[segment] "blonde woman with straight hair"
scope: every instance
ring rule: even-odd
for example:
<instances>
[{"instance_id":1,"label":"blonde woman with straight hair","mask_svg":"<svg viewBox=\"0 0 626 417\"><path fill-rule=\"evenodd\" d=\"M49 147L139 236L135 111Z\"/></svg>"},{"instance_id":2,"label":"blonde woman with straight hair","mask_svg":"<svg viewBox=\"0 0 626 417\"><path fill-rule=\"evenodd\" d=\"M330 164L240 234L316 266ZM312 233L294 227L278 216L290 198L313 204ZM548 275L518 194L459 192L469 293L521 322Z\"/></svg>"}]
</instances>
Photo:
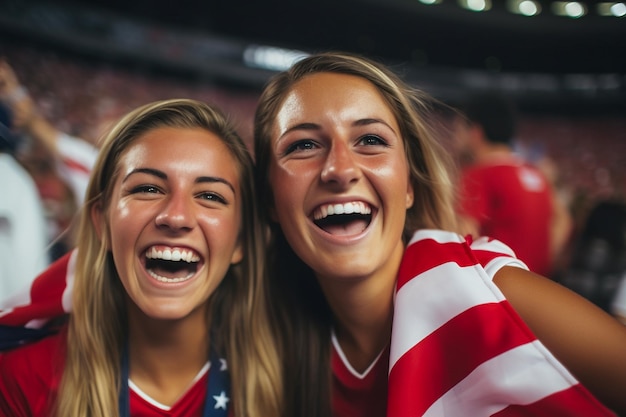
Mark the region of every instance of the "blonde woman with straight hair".
<instances>
[{"instance_id":1,"label":"blonde woman with straight hair","mask_svg":"<svg viewBox=\"0 0 626 417\"><path fill-rule=\"evenodd\" d=\"M281 416L283 382L266 309L264 241L253 190L253 164L247 148L225 116L215 108L197 101L177 99L150 103L127 114L105 137L91 177L81 222L72 298L73 307L68 324L59 333L0 355L0 414L9 416L106 417L143 416Z\"/></svg>"}]
</instances>

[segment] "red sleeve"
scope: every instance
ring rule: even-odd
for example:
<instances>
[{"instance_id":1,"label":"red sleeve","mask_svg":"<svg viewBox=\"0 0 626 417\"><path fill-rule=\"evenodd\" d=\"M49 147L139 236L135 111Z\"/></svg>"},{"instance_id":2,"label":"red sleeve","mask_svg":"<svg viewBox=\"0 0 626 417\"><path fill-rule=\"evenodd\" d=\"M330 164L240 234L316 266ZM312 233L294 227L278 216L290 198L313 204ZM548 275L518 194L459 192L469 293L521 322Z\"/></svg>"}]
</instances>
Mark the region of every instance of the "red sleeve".
<instances>
[{"instance_id":1,"label":"red sleeve","mask_svg":"<svg viewBox=\"0 0 626 417\"><path fill-rule=\"evenodd\" d=\"M38 327L31 324L35 322L40 322L40 326L44 324L51 319L57 318L67 313L66 308L63 304L63 297L68 285L68 279L73 278L73 261L77 250L73 250L54 262L33 281L30 291L30 299L24 304L12 306L6 306L6 311L0 310L0 325L13 326L25 326L29 323L32 323L27 327Z\"/></svg>"}]
</instances>

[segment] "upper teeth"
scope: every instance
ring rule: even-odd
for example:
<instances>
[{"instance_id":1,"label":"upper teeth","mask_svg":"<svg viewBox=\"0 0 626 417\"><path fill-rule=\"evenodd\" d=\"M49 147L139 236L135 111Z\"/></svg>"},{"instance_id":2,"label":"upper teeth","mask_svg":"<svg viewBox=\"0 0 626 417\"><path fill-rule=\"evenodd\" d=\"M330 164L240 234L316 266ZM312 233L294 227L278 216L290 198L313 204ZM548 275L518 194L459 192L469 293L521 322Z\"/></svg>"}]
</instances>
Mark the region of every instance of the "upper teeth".
<instances>
[{"instance_id":1,"label":"upper teeth","mask_svg":"<svg viewBox=\"0 0 626 417\"><path fill-rule=\"evenodd\" d=\"M333 215L346 214L371 214L371 208L363 202L347 202L349 203L337 204L330 204L322 206L315 210L314 215L314 219L317 220Z\"/></svg>"},{"instance_id":2,"label":"upper teeth","mask_svg":"<svg viewBox=\"0 0 626 417\"><path fill-rule=\"evenodd\" d=\"M151 247L146 252L146 257L150 259L159 259L171 261L176 261L197 262L201 259L192 251L183 249L175 248L166 248L162 250L157 249L156 247Z\"/></svg>"}]
</instances>

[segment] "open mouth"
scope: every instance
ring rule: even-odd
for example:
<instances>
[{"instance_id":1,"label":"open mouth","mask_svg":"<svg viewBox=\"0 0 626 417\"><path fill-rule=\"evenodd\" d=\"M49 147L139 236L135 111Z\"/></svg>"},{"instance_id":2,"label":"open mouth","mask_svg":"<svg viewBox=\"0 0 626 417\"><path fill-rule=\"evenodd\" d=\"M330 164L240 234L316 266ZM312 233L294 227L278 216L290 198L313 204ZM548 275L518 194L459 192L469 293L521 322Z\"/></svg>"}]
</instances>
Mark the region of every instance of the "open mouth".
<instances>
[{"instance_id":1,"label":"open mouth","mask_svg":"<svg viewBox=\"0 0 626 417\"><path fill-rule=\"evenodd\" d=\"M340 236L345 236L357 234L363 232L370 224L372 217L372 209L368 204L358 201L339 204L330 204L321 206L316 209L313 214L315 224L327 233Z\"/></svg>"},{"instance_id":2,"label":"open mouth","mask_svg":"<svg viewBox=\"0 0 626 417\"><path fill-rule=\"evenodd\" d=\"M200 258L199 254L187 249L158 246L152 246L145 251L146 256L145 267L148 273L158 281L166 283L176 283L185 281L194 276L198 269Z\"/></svg>"}]
</instances>

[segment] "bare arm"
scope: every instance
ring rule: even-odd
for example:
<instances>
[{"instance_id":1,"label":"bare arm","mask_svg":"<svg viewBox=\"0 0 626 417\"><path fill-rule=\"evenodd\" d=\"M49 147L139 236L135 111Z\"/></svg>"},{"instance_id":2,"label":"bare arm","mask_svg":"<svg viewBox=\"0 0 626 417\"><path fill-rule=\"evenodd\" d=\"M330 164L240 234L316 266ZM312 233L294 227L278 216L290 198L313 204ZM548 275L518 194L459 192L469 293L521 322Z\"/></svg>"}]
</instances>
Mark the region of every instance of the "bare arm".
<instances>
[{"instance_id":1,"label":"bare arm","mask_svg":"<svg viewBox=\"0 0 626 417\"><path fill-rule=\"evenodd\" d=\"M0 60L0 98L7 103L13 113L13 124L15 128L30 135L34 139L43 145L52 155L58 155L57 141L60 132L37 111L35 104L24 88L20 84L16 74L10 65L5 60Z\"/></svg>"},{"instance_id":2,"label":"bare arm","mask_svg":"<svg viewBox=\"0 0 626 417\"><path fill-rule=\"evenodd\" d=\"M626 327L596 306L577 294L546 278L520 268L504 267L495 275L494 281L517 312L538 338L573 375L601 401L610 408L619 413L626 413L626 334Z\"/></svg>"}]
</instances>

